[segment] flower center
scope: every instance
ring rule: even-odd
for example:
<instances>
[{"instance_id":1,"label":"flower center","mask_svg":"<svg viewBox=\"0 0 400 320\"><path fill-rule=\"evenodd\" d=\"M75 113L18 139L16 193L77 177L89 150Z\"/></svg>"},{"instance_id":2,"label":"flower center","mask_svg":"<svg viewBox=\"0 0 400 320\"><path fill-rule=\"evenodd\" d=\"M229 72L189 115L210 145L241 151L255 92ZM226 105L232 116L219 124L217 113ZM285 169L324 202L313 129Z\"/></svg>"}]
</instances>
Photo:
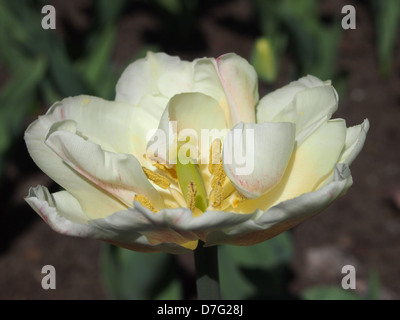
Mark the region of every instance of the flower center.
<instances>
[{"instance_id":1,"label":"flower center","mask_svg":"<svg viewBox=\"0 0 400 320\"><path fill-rule=\"evenodd\" d=\"M143 171L148 179L159 192L163 198L167 208L186 207L192 211L194 216L197 216L208 209L213 210L234 210L239 204L247 199L236 190L230 180L226 175L223 167L221 149L222 144L220 139L215 139L212 143L209 152L209 161L208 165L198 165L195 160L189 158L189 161L180 161L178 156L176 165L169 167L158 162L154 162L145 156L143 157L155 167L154 171L143 166ZM163 208L155 208L149 199L142 195L136 195L134 199L142 204L142 205L155 212Z\"/></svg>"}]
</instances>

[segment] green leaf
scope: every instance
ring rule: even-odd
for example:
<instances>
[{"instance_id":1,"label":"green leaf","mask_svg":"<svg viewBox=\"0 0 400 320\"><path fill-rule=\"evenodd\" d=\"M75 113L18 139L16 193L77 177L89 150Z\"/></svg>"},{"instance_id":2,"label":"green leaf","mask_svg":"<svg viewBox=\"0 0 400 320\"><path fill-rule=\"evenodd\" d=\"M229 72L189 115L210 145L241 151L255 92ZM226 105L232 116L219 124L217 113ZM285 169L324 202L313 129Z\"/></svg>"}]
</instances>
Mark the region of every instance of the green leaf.
<instances>
[{"instance_id":1,"label":"green leaf","mask_svg":"<svg viewBox=\"0 0 400 320\"><path fill-rule=\"evenodd\" d=\"M28 61L21 65L17 73L13 75L12 79L5 84L0 93L0 102L1 114L4 122L3 125L7 128L6 130L13 133L18 130L24 118L29 111L35 99L34 95L37 88L44 75L47 68L47 59L40 57L39 58Z\"/></svg>"},{"instance_id":2,"label":"green leaf","mask_svg":"<svg viewBox=\"0 0 400 320\"><path fill-rule=\"evenodd\" d=\"M81 76L77 71L73 63L70 58L67 54L65 48L62 43L58 42L52 43L51 54L49 57L50 67L50 76L56 87L62 96L73 96L86 93L87 94L91 94Z\"/></svg>"},{"instance_id":3,"label":"green leaf","mask_svg":"<svg viewBox=\"0 0 400 320\"><path fill-rule=\"evenodd\" d=\"M399 39L398 35L400 23L400 1L396 0L370 0L371 7L375 22L377 37L377 48L380 67L381 71L384 75L389 75L392 68L394 49L396 43Z\"/></svg>"},{"instance_id":4,"label":"green leaf","mask_svg":"<svg viewBox=\"0 0 400 320\"><path fill-rule=\"evenodd\" d=\"M104 243L101 258L101 274L104 285L111 298L116 299L131 299L135 300L156 299L179 299L181 296L181 289L178 282L174 277L173 265L171 255L164 253L141 253L132 251Z\"/></svg>"},{"instance_id":5,"label":"green leaf","mask_svg":"<svg viewBox=\"0 0 400 320\"><path fill-rule=\"evenodd\" d=\"M255 294L256 290L255 286L248 281L241 271L239 266L233 261L232 252L229 252L226 250L227 246L220 246L218 254L219 254L219 272L220 278L221 292L223 299L234 300L242 300L246 298Z\"/></svg>"},{"instance_id":6,"label":"green leaf","mask_svg":"<svg viewBox=\"0 0 400 320\"><path fill-rule=\"evenodd\" d=\"M165 10L169 13L174 15L178 15L179 14L183 11L183 7L182 2L181 0L156 0L156 3Z\"/></svg>"},{"instance_id":7,"label":"green leaf","mask_svg":"<svg viewBox=\"0 0 400 320\"><path fill-rule=\"evenodd\" d=\"M243 247L224 245L219 248L220 277L222 294L225 299L244 299L265 297L266 293L270 297L272 297L274 289L280 297L285 296L282 288L285 284L287 271L282 267L289 262L292 256L293 252L292 242L289 233L285 232L269 240L256 245ZM272 285L268 288L264 288L258 284L265 278L276 279L271 293ZM261 275L256 280L253 276L254 274Z\"/></svg>"},{"instance_id":8,"label":"green leaf","mask_svg":"<svg viewBox=\"0 0 400 320\"><path fill-rule=\"evenodd\" d=\"M301 295L302 299L307 300L360 300L360 297L351 291L349 290L345 290L339 287L333 286L317 286L304 290Z\"/></svg>"},{"instance_id":9,"label":"green leaf","mask_svg":"<svg viewBox=\"0 0 400 320\"><path fill-rule=\"evenodd\" d=\"M97 0L95 3L96 7L96 11L99 21L99 26L103 26L109 24L114 24L121 13L126 3L126 0L112 0L114 1L106 0Z\"/></svg>"},{"instance_id":10,"label":"green leaf","mask_svg":"<svg viewBox=\"0 0 400 320\"><path fill-rule=\"evenodd\" d=\"M112 55L114 47L116 32L116 27L110 24L107 27L103 28L92 43L89 51L83 60L79 62L81 73L92 90L95 94L104 98L111 98L110 85L110 80L114 83L111 87L113 92L115 84L117 80L110 67ZM107 90L107 92L103 91Z\"/></svg>"},{"instance_id":11,"label":"green leaf","mask_svg":"<svg viewBox=\"0 0 400 320\"><path fill-rule=\"evenodd\" d=\"M368 282L368 291L365 298L369 300L378 300L380 296L381 288L378 272L372 271L369 273Z\"/></svg>"},{"instance_id":12,"label":"green leaf","mask_svg":"<svg viewBox=\"0 0 400 320\"><path fill-rule=\"evenodd\" d=\"M224 246L223 248L231 258L234 263L242 267L262 268L269 268L280 264L289 262L293 254L292 240L289 233L283 233L266 241L255 245L243 247L239 246Z\"/></svg>"}]
</instances>

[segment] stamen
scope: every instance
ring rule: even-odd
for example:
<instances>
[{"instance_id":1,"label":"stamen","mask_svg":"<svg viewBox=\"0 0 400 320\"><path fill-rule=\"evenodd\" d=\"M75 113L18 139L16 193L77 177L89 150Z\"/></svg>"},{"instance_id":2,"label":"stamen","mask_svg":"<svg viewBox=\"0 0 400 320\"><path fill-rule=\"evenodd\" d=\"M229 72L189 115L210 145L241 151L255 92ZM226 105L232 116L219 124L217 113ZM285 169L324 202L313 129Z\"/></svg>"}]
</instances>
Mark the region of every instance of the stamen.
<instances>
[{"instance_id":1,"label":"stamen","mask_svg":"<svg viewBox=\"0 0 400 320\"><path fill-rule=\"evenodd\" d=\"M154 182L155 184L164 189L168 189L171 183L168 178L165 177L148 169L144 167L142 167L143 170L148 179Z\"/></svg>"},{"instance_id":2,"label":"stamen","mask_svg":"<svg viewBox=\"0 0 400 320\"><path fill-rule=\"evenodd\" d=\"M177 182L178 180L177 174L175 169L173 168L169 168L164 165L160 163L156 162L157 163L152 163L153 167L154 166L161 171L167 175L168 177Z\"/></svg>"},{"instance_id":3,"label":"stamen","mask_svg":"<svg viewBox=\"0 0 400 320\"><path fill-rule=\"evenodd\" d=\"M219 139L215 139L212 143L211 148L210 146L209 162L208 169L211 174L213 174L217 165L219 165L222 159L221 158L221 140Z\"/></svg>"},{"instance_id":4,"label":"stamen","mask_svg":"<svg viewBox=\"0 0 400 320\"><path fill-rule=\"evenodd\" d=\"M193 183L195 182L191 182L188 184L187 201L187 205L189 209L193 212L195 211L196 205L196 201L197 189L195 184Z\"/></svg>"},{"instance_id":5,"label":"stamen","mask_svg":"<svg viewBox=\"0 0 400 320\"><path fill-rule=\"evenodd\" d=\"M140 204L154 212L158 212L158 210L156 210L147 197L144 196L139 194L135 194L134 199L134 200L139 202Z\"/></svg>"},{"instance_id":6,"label":"stamen","mask_svg":"<svg viewBox=\"0 0 400 320\"><path fill-rule=\"evenodd\" d=\"M247 198L239 193L238 192L234 192L234 193L230 199L230 202L233 208L235 208L242 202L246 200L247 200Z\"/></svg>"},{"instance_id":7,"label":"stamen","mask_svg":"<svg viewBox=\"0 0 400 320\"><path fill-rule=\"evenodd\" d=\"M211 202L213 207L216 208L220 208L221 204L223 200L223 188L221 182L222 181L217 181L214 188L212 190L210 194Z\"/></svg>"},{"instance_id":8,"label":"stamen","mask_svg":"<svg viewBox=\"0 0 400 320\"><path fill-rule=\"evenodd\" d=\"M214 165L213 173L213 177L211 182L211 186L213 189L215 188L218 181L220 182L221 186L222 186L225 181L226 175L224 170L223 168L222 161L221 159L221 163L217 164Z\"/></svg>"}]
</instances>

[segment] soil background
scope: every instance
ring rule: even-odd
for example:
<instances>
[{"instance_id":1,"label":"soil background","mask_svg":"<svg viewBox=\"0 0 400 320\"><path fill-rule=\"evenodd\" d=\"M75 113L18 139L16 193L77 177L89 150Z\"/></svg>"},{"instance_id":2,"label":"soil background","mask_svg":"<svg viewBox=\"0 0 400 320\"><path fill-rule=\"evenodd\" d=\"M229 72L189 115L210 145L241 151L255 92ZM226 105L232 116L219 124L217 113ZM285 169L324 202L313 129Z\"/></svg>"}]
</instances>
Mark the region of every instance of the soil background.
<instances>
[{"instance_id":1,"label":"soil background","mask_svg":"<svg viewBox=\"0 0 400 320\"><path fill-rule=\"evenodd\" d=\"M341 97L339 109L333 117L346 119L348 126L359 124L367 117L370 122L370 130L363 151L351 167L354 183L346 195L338 200L322 213L291 230L296 251L291 266L294 276L290 286L294 293L313 285L340 285L342 277L341 268L345 265L354 265L357 271L357 290L364 293L368 288L368 278L372 271L380 277L380 299L400 299L400 207L400 46L396 46L394 68L390 76L384 78L379 74L375 45L376 37L370 10L366 1L323 0L321 4L321 14L342 17L341 8L348 3L355 6L357 14L357 29L343 31L339 52L337 68L348 72L348 85L345 95ZM67 237L53 232L33 211L23 200L30 186L41 184L51 186L51 181L36 168L27 153L22 137L14 143L18 157L7 165L4 182L0 187L1 206L0 217L0 299L108 299L100 280L99 263L101 243L94 240ZM251 20L253 13L249 0L220 1L198 17L198 36L189 43L182 44L170 39L164 39L157 20L152 13L140 6L123 16L118 25L118 34L114 55L115 64L121 66L144 44L156 41L162 42L168 52L189 60L204 56L216 56L228 52L234 52L248 59L258 30ZM67 37L69 30L63 27L63 21L68 21L78 28L87 29L90 24L90 14L86 9L91 0L57 1L48 2L57 8L57 32ZM54 265L57 271L57 290L43 290L41 286L42 275L41 270L44 265ZM275 87L287 84L285 65ZM0 84L5 82L4 67L0 63ZM192 256L181 257L191 264ZM260 95L266 94L266 88L260 87Z\"/></svg>"}]
</instances>

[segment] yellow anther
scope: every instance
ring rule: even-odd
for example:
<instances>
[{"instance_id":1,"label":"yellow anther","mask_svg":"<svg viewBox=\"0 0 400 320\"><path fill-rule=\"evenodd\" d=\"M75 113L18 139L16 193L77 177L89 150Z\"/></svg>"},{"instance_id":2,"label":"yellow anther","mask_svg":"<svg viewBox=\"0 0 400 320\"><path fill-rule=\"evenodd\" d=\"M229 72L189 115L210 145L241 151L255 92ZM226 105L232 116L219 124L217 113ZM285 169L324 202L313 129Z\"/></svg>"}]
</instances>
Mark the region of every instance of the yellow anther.
<instances>
[{"instance_id":1,"label":"yellow anther","mask_svg":"<svg viewBox=\"0 0 400 320\"><path fill-rule=\"evenodd\" d=\"M154 212L158 212L151 203L148 198L142 195L136 194L134 198L134 200L139 202L140 204Z\"/></svg>"},{"instance_id":2,"label":"yellow anther","mask_svg":"<svg viewBox=\"0 0 400 320\"><path fill-rule=\"evenodd\" d=\"M154 182L155 184L164 189L168 189L171 183L169 179L144 167L142 167L144 172L148 179Z\"/></svg>"},{"instance_id":3,"label":"yellow anther","mask_svg":"<svg viewBox=\"0 0 400 320\"><path fill-rule=\"evenodd\" d=\"M213 176L211 182L211 186L213 190L216 186L218 181L222 187L223 183L224 184L226 176L225 172L223 168L222 162L219 164L214 165Z\"/></svg>"},{"instance_id":4,"label":"yellow anther","mask_svg":"<svg viewBox=\"0 0 400 320\"><path fill-rule=\"evenodd\" d=\"M247 199L246 197L237 192L235 192L232 196L230 200L230 202L233 208L236 208L239 204Z\"/></svg>"},{"instance_id":5,"label":"yellow anther","mask_svg":"<svg viewBox=\"0 0 400 320\"><path fill-rule=\"evenodd\" d=\"M157 162L156 163L152 163L153 167L154 166L161 171L167 175L167 176L175 181L178 181L178 179L176 171L174 168L169 168L164 165Z\"/></svg>"},{"instance_id":6,"label":"yellow anther","mask_svg":"<svg viewBox=\"0 0 400 320\"><path fill-rule=\"evenodd\" d=\"M223 188L221 182L222 181L217 181L214 187L211 192L210 196L211 200L211 203L214 208L220 208L221 204L223 200Z\"/></svg>"},{"instance_id":7,"label":"yellow anther","mask_svg":"<svg viewBox=\"0 0 400 320\"><path fill-rule=\"evenodd\" d=\"M193 212L195 211L196 205L196 201L197 189L195 184L193 183L195 182L191 182L188 184L187 201L187 205L189 209Z\"/></svg>"},{"instance_id":8,"label":"yellow anther","mask_svg":"<svg viewBox=\"0 0 400 320\"><path fill-rule=\"evenodd\" d=\"M214 173L216 166L220 164L222 160L221 157L221 140L219 139L215 139L212 143L210 150L209 157L209 163L208 168L210 173L213 174L215 174Z\"/></svg>"}]
</instances>

